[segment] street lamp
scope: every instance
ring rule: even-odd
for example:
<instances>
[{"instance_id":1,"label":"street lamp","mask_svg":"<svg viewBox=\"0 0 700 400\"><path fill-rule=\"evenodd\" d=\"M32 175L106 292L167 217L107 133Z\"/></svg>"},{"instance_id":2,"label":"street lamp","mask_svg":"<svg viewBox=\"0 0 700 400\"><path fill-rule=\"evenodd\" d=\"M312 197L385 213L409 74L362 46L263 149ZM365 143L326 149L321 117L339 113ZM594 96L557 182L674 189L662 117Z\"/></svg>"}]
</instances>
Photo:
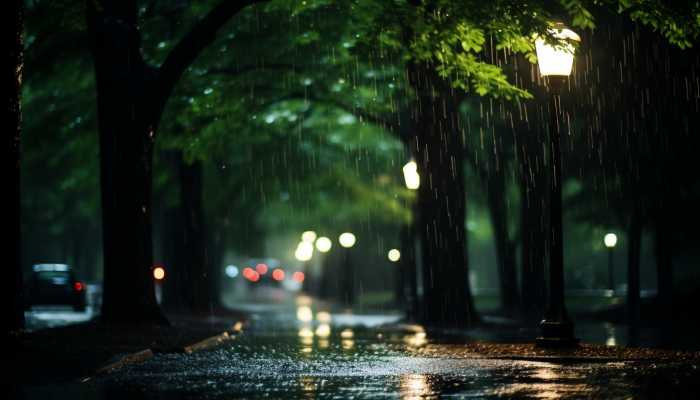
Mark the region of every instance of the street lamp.
<instances>
[{"instance_id":1,"label":"street lamp","mask_svg":"<svg viewBox=\"0 0 700 400\"><path fill-rule=\"evenodd\" d=\"M355 235L349 232L345 232L340 235L338 240L341 246L344 249L343 254L343 298L343 302L348 306L352 306L355 300L354 287L354 277L355 279L354 267L350 259L350 249L356 244L356 239Z\"/></svg>"},{"instance_id":2,"label":"street lamp","mask_svg":"<svg viewBox=\"0 0 700 400\"><path fill-rule=\"evenodd\" d=\"M390 249L387 256L390 261L393 262L398 262L400 258L401 255L399 250L397 249Z\"/></svg>"},{"instance_id":3,"label":"street lamp","mask_svg":"<svg viewBox=\"0 0 700 400\"><path fill-rule=\"evenodd\" d=\"M312 243L316 240L317 236L316 232L314 231L309 230L302 233L302 241L304 242L308 242Z\"/></svg>"},{"instance_id":4,"label":"street lamp","mask_svg":"<svg viewBox=\"0 0 700 400\"><path fill-rule=\"evenodd\" d=\"M403 166L402 170L403 172L406 187L411 190L417 190L420 186L420 176L417 171L417 164L413 159Z\"/></svg>"},{"instance_id":5,"label":"street lamp","mask_svg":"<svg viewBox=\"0 0 700 400\"><path fill-rule=\"evenodd\" d=\"M549 31L551 36L559 42L555 44L547 42L544 38L538 37L535 42L540 74L548 80L550 94L550 114L549 139L551 160L550 165L550 226L549 249L550 262L549 271L549 289L548 304L544 319L540 322L541 336L536 339L537 346L550 347L567 347L574 346L579 342L574 336L574 326L567 315L564 292L562 214L560 133L559 129L560 103L560 94L572 70L575 49L571 41L580 41L580 37L572 31L565 28L563 24L557 22Z\"/></svg>"},{"instance_id":6,"label":"street lamp","mask_svg":"<svg viewBox=\"0 0 700 400\"><path fill-rule=\"evenodd\" d=\"M404 226L401 233L402 249L406 255L402 263L401 268L405 270L408 281L408 291L400 298L406 297L405 301L408 305L407 310L407 319L412 320L418 312L418 293L417 266L415 254L416 230L414 221L409 224ZM420 186L420 176L417 170L417 164L415 160L411 160L402 167L406 188L410 190L418 190ZM414 217L418 214L418 210L415 204L412 204ZM404 284L402 281L398 290L404 293Z\"/></svg>"},{"instance_id":7,"label":"street lamp","mask_svg":"<svg viewBox=\"0 0 700 400\"><path fill-rule=\"evenodd\" d=\"M617 235L613 233L609 233L604 236L604 243L608 251L608 284L614 295L615 288L614 281L613 250L617 243Z\"/></svg>"},{"instance_id":8,"label":"street lamp","mask_svg":"<svg viewBox=\"0 0 700 400\"><path fill-rule=\"evenodd\" d=\"M326 237L319 237L316 241L315 243L316 249L322 253L326 253L327 252L331 249L332 245L332 243L330 239Z\"/></svg>"},{"instance_id":9,"label":"street lamp","mask_svg":"<svg viewBox=\"0 0 700 400\"><path fill-rule=\"evenodd\" d=\"M312 241L304 240L302 235L302 241L298 245L295 251L295 258L302 262L302 269L306 278L302 282L302 291L309 294L310 286L310 279L309 268L308 261L312 259L314 246ZM314 240L315 238L315 232L314 234Z\"/></svg>"},{"instance_id":10,"label":"street lamp","mask_svg":"<svg viewBox=\"0 0 700 400\"><path fill-rule=\"evenodd\" d=\"M339 237L339 242L341 246L345 248L349 248L353 247L356 241L356 238L354 234L347 232L346 233L342 233Z\"/></svg>"}]
</instances>

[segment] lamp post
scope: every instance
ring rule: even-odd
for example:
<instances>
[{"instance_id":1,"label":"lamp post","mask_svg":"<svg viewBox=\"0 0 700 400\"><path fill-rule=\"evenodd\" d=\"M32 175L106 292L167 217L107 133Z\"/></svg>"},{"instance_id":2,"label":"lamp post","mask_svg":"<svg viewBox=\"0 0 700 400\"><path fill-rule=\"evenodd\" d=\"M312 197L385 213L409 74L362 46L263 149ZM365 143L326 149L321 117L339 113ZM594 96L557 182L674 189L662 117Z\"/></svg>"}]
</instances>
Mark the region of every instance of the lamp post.
<instances>
[{"instance_id":1,"label":"lamp post","mask_svg":"<svg viewBox=\"0 0 700 400\"><path fill-rule=\"evenodd\" d=\"M408 290L406 294L406 299L408 312L407 316L408 320L415 320L419 311L418 293L417 264L415 248L416 239L415 226L415 221L403 228L403 232L401 234L402 250L405 256L402 258L401 267L405 272L407 278ZM402 168L406 188L415 191L419 189L420 185L420 176L417 170L417 164L414 160L410 160ZM418 216L417 208L414 204L413 209L413 215L414 221Z\"/></svg>"},{"instance_id":2,"label":"lamp post","mask_svg":"<svg viewBox=\"0 0 700 400\"><path fill-rule=\"evenodd\" d=\"M617 242L617 235L613 233L609 233L604 236L604 243L608 251L608 285L613 294L615 293L614 276L613 252Z\"/></svg>"},{"instance_id":3,"label":"lamp post","mask_svg":"<svg viewBox=\"0 0 700 400\"><path fill-rule=\"evenodd\" d=\"M550 160L550 222L549 255L550 259L549 272L549 292L547 309L544 318L540 324L541 335L536 339L537 346L548 347L567 347L574 346L579 342L574 336L574 326L568 316L565 304L564 289L562 215L560 132L559 126L560 106L560 95L572 68L575 48L570 41L580 41L580 36L560 24L554 24L549 33L560 42L556 44L549 43L541 37L537 38L535 43L540 74L548 80L550 94L549 109L551 119L549 127Z\"/></svg>"},{"instance_id":4,"label":"lamp post","mask_svg":"<svg viewBox=\"0 0 700 400\"><path fill-rule=\"evenodd\" d=\"M308 261L312 259L314 246L312 241L305 240L302 237L302 241L298 245L295 251L295 257L298 261L302 262L302 269L304 273L304 278L305 278L302 282L302 290L308 294L310 288L309 284L310 278L310 273L308 265Z\"/></svg>"},{"instance_id":5,"label":"lamp post","mask_svg":"<svg viewBox=\"0 0 700 400\"><path fill-rule=\"evenodd\" d=\"M344 276L343 293L343 301L347 306L351 306L355 303L354 282L354 267L350 259L350 249L356 244L356 238L354 234L346 232L339 235L339 244L344 248L343 255L343 272Z\"/></svg>"}]
</instances>

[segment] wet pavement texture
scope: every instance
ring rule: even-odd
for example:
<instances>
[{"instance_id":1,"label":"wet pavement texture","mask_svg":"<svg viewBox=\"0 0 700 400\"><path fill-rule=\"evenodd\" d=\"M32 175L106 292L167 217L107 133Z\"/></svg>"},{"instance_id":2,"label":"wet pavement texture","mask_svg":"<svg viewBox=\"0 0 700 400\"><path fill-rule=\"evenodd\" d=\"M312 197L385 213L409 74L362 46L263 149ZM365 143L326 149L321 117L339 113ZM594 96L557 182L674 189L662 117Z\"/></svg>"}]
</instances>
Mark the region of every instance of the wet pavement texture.
<instances>
[{"instance_id":1,"label":"wet pavement texture","mask_svg":"<svg viewBox=\"0 0 700 400\"><path fill-rule=\"evenodd\" d=\"M395 322L397 315L363 316L332 312L306 298L281 303L242 305L252 316L250 326L217 348L190 354L159 354L142 364L130 365L85 383L65 385L61 387L34 387L22 393L25 398L144 399L183 399L198 398L221 399L246 398L400 399L468 398L696 398L700 385L698 364L683 362L581 362L565 364L535 361L484 358L461 350L459 345L431 341L420 326L406 326L401 329L387 328L383 324Z\"/></svg>"}]
</instances>

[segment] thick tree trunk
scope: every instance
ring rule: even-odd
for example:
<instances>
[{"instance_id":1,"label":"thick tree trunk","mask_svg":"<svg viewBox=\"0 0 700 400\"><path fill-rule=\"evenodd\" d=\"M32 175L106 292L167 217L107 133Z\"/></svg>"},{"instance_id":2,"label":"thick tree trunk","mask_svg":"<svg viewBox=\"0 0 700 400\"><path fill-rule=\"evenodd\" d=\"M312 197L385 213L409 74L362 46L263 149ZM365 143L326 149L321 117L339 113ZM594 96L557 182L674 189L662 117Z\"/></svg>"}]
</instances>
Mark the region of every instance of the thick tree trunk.
<instances>
[{"instance_id":1,"label":"thick tree trunk","mask_svg":"<svg viewBox=\"0 0 700 400\"><path fill-rule=\"evenodd\" d=\"M517 276L515 250L515 245L509 237L508 230L508 222L505 198L505 177L503 171L499 170L486 178L488 204L490 217L494 232L494 238L498 268L499 278L499 285L502 309L507 313L512 314L516 311L519 305L518 285Z\"/></svg>"},{"instance_id":2,"label":"thick tree trunk","mask_svg":"<svg viewBox=\"0 0 700 400\"><path fill-rule=\"evenodd\" d=\"M150 109L149 88L151 84L150 73L140 54L140 36L137 25L137 9L135 1L104 1L99 14L90 1L88 21L93 37L93 54L96 74L98 118L100 137L101 185L103 226L104 282L101 320L107 323L166 322L155 300L152 266L151 214L152 154L155 126Z\"/></svg>"},{"instance_id":3,"label":"thick tree trunk","mask_svg":"<svg viewBox=\"0 0 700 400\"><path fill-rule=\"evenodd\" d=\"M424 64L411 64L408 71L410 83L417 92L418 100L415 122L414 149L421 181L418 196L419 215L417 228L422 240L424 308L422 318L427 325L463 327L471 325L478 320L473 304L470 290L466 249L467 242L465 226L466 214L466 205L463 162L464 154L464 143L458 117L458 96L436 74L431 66ZM441 92L440 98L434 95Z\"/></svg>"},{"instance_id":4,"label":"thick tree trunk","mask_svg":"<svg viewBox=\"0 0 700 400\"><path fill-rule=\"evenodd\" d=\"M547 238L545 204L547 185L547 178L542 163L542 158L537 156L539 150L541 155L541 144L533 137L526 136L522 148L523 154L519 157L521 169L520 173L521 185L521 239L522 279L521 302L524 313L529 317L537 318L544 315L546 302L545 279L545 270ZM532 132L528 132L532 136Z\"/></svg>"},{"instance_id":5,"label":"thick tree trunk","mask_svg":"<svg viewBox=\"0 0 700 400\"><path fill-rule=\"evenodd\" d=\"M4 140L3 171L7 171L7 177L5 181L6 195L10 199L9 214L4 221L6 235L2 242L2 254L6 255L7 273L4 278L6 285L1 299L3 310L3 335L10 332L24 327L23 287L22 274L20 239L21 235L20 214L20 144L21 122L21 87L23 64L23 18L24 2L20 0L11 0L4 8L2 20L8 31L3 34L6 52L5 61L3 68L3 79L7 91L2 118Z\"/></svg>"},{"instance_id":6,"label":"thick tree trunk","mask_svg":"<svg viewBox=\"0 0 700 400\"><path fill-rule=\"evenodd\" d=\"M138 2L134 0L87 0L87 23L91 38L98 95L98 122L100 133L101 175L104 257L104 288L102 318L104 322L167 322L156 303L152 278L151 198L153 141L163 111L172 91L186 69L215 38L218 30L234 15L247 6L264 0L221 1L188 32L175 46L158 69L146 65L140 52L141 40L138 24Z\"/></svg>"}]
</instances>

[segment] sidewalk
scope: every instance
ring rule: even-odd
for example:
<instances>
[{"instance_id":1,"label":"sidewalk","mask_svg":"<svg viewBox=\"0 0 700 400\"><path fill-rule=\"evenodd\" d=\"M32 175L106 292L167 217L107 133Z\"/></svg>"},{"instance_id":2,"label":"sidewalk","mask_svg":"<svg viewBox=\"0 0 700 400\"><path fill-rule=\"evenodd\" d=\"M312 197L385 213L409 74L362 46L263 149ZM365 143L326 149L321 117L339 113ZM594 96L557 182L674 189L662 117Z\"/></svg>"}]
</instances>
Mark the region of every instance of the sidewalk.
<instances>
[{"instance_id":1,"label":"sidewalk","mask_svg":"<svg viewBox=\"0 0 700 400\"><path fill-rule=\"evenodd\" d=\"M94 320L83 323L22 333L12 339L13 343L6 343L8 356L8 370L20 384L38 384L43 385L76 381L93 375L102 368L111 364L118 364L150 356L155 353L181 353L192 349L187 346L197 345L201 347L204 340L240 330L245 322L245 314L233 312L227 312L204 317L184 314L167 314L172 326L145 325L131 326L104 326Z\"/></svg>"}]
</instances>

